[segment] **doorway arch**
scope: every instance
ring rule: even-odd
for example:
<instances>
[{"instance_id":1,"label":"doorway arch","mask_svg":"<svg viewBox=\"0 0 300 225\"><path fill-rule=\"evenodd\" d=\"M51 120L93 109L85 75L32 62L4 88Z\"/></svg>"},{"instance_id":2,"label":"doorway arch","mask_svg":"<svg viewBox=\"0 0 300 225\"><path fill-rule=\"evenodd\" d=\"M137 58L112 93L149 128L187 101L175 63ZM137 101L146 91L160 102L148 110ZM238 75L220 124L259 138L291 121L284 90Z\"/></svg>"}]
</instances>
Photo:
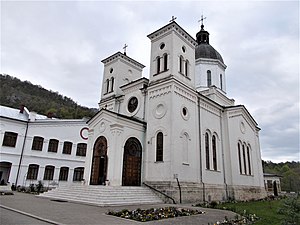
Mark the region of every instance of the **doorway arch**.
<instances>
[{"instance_id":1,"label":"doorway arch","mask_svg":"<svg viewBox=\"0 0 300 225\"><path fill-rule=\"evenodd\" d=\"M123 166L122 182L122 186L140 186L141 184L141 173L142 153L142 148L141 144L137 138L131 137L126 142L124 147Z\"/></svg>"},{"instance_id":2,"label":"doorway arch","mask_svg":"<svg viewBox=\"0 0 300 225\"><path fill-rule=\"evenodd\" d=\"M108 160L107 155L107 139L103 136L99 136L101 137L98 137L94 145L93 152L92 166L91 171L90 184L93 185L105 185L106 178L107 172L107 164Z\"/></svg>"}]
</instances>

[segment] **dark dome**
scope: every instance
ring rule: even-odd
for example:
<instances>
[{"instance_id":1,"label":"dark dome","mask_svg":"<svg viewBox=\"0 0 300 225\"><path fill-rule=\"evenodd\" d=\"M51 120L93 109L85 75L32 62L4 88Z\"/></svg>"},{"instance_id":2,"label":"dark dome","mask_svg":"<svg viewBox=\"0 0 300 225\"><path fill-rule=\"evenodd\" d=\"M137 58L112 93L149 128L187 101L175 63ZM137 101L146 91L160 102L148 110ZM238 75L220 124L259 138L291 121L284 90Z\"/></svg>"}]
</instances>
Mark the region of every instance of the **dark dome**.
<instances>
[{"instance_id":1,"label":"dark dome","mask_svg":"<svg viewBox=\"0 0 300 225\"><path fill-rule=\"evenodd\" d=\"M220 60L223 64L224 62L221 55L209 44L205 43L201 43L197 45L195 51L195 59L202 58L213 59Z\"/></svg>"},{"instance_id":2,"label":"dark dome","mask_svg":"<svg viewBox=\"0 0 300 225\"><path fill-rule=\"evenodd\" d=\"M198 44L195 50L195 59L202 58L213 59L220 60L224 65L224 62L221 56L209 43L209 34L208 32L204 30L204 26L202 22L201 29L196 35L197 42ZM203 20L202 21L203 23Z\"/></svg>"}]
</instances>

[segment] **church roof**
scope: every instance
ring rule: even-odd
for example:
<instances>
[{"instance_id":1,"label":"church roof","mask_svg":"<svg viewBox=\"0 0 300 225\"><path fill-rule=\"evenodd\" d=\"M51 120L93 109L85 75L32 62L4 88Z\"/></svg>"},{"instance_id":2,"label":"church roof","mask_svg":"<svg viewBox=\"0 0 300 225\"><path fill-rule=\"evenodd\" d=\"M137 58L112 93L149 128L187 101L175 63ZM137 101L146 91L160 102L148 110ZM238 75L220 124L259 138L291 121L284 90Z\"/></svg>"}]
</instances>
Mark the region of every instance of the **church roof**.
<instances>
[{"instance_id":1,"label":"church roof","mask_svg":"<svg viewBox=\"0 0 300 225\"><path fill-rule=\"evenodd\" d=\"M129 57L127 55L120 52L118 52L114 54L113 55L106 58L101 61L101 62L105 64L114 60L118 58L121 58L129 62L142 69L145 67L144 65Z\"/></svg>"},{"instance_id":2,"label":"church roof","mask_svg":"<svg viewBox=\"0 0 300 225\"><path fill-rule=\"evenodd\" d=\"M195 58L196 60L199 58L214 59L219 60L224 64L223 58L222 57L219 52L214 49L209 43L209 34L208 32L204 30L204 26L202 23L201 28L201 30L197 33L196 38L197 36L197 41L198 45L196 46L195 53Z\"/></svg>"}]
</instances>

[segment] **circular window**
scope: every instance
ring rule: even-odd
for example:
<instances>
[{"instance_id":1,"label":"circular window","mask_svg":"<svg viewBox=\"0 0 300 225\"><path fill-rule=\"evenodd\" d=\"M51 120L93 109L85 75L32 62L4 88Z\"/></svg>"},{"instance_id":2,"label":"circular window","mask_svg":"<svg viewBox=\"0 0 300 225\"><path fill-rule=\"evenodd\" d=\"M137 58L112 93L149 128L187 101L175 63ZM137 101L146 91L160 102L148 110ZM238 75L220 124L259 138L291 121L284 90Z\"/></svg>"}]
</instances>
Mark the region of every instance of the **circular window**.
<instances>
[{"instance_id":1,"label":"circular window","mask_svg":"<svg viewBox=\"0 0 300 225\"><path fill-rule=\"evenodd\" d=\"M187 114L187 109L184 107L182 110L183 115L186 116Z\"/></svg>"},{"instance_id":2,"label":"circular window","mask_svg":"<svg viewBox=\"0 0 300 225\"><path fill-rule=\"evenodd\" d=\"M111 68L110 71L110 73L113 73L113 68Z\"/></svg>"},{"instance_id":3,"label":"circular window","mask_svg":"<svg viewBox=\"0 0 300 225\"><path fill-rule=\"evenodd\" d=\"M188 109L184 106L183 106L181 110L181 115L184 120L188 120L190 116L189 113Z\"/></svg>"},{"instance_id":4,"label":"circular window","mask_svg":"<svg viewBox=\"0 0 300 225\"><path fill-rule=\"evenodd\" d=\"M184 54L186 51L186 47L184 46L182 46L182 50Z\"/></svg>"},{"instance_id":5,"label":"circular window","mask_svg":"<svg viewBox=\"0 0 300 225\"><path fill-rule=\"evenodd\" d=\"M131 114L133 112L137 109L138 103L138 99L135 97L133 97L129 99L128 106L128 110Z\"/></svg>"},{"instance_id":6,"label":"circular window","mask_svg":"<svg viewBox=\"0 0 300 225\"><path fill-rule=\"evenodd\" d=\"M165 46L165 44L163 42L160 46L161 51Z\"/></svg>"}]
</instances>

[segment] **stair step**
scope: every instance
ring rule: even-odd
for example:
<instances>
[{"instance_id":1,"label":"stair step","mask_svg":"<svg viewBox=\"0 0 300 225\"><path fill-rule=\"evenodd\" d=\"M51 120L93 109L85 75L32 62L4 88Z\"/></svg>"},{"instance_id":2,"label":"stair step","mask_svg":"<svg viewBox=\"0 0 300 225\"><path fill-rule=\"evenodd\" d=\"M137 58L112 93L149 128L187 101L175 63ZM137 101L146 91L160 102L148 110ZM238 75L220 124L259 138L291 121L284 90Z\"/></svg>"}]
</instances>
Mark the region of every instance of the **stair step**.
<instances>
[{"instance_id":1,"label":"stair step","mask_svg":"<svg viewBox=\"0 0 300 225\"><path fill-rule=\"evenodd\" d=\"M125 205L148 204L153 204L162 203L162 200L154 193L149 189L145 187L141 187L117 186L118 187L110 186L100 186L78 185L71 186L62 186L39 195L38 197L48 198L53 199L60 200L64 200L74 202L79 202L85 204L89 204L103 206L110 205Z\"/></svg>"}]
</instances>

